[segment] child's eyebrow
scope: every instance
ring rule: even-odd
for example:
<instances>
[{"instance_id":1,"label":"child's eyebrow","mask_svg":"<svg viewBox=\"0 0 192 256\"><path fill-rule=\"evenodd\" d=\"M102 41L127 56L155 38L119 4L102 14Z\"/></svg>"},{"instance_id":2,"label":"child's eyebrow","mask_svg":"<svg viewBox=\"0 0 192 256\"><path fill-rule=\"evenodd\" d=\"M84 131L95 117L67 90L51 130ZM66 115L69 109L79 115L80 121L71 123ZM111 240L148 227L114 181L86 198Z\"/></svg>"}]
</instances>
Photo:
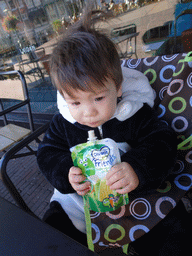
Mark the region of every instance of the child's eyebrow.
<instances>
[{"instance_id":1,"label":"child's eyebrow","mask_svg":"<svg viewBox=\"0 0 192 256\"><path fill-rule=\"evenodd\" d=\"M73 94L69 95L66 93L67 94L63 94L63 97L65 100L69 100L78 101L79 97L78 99L78 92L76 96L73 92ZM96 96L107 92L110 90L107 88L102 89L104 90L96 91L92 90L94 91L90 91Z\"/></svg>"},{"instance_id":2,"label":"child's eyebrow","mask_svg":"<svg viewBox=\"0 0 192 256\"><path fill-rule=\"evenodd\" d=\"M75 101L79 99L73 96L66 96L68 97L63 96L64 99L67 100L71 100Z\"/></svg>"},{"instance_id":3,"label":"child's eyebrow","mask_svg":"<svg viewBox=\"0 0 192 256\"><path fill-rule=\"evenodd\" d=\"M66 101L66 99L71 100L76 100L77 98L74 94L70 95L69 96L66 92L66 94L63 94L63 97Z\"/></svg>"},{"instance_id":4,"label":"child's eyebrow","mask_svg":"<svg viewBox=\"0 0 192 256\"><path fill-rule=\"evenodd\" d=\"M98 95L109 91L109 89L107 88L100 91L96 92L93 93L96 95Z\"/></svg>"}]
</instances>

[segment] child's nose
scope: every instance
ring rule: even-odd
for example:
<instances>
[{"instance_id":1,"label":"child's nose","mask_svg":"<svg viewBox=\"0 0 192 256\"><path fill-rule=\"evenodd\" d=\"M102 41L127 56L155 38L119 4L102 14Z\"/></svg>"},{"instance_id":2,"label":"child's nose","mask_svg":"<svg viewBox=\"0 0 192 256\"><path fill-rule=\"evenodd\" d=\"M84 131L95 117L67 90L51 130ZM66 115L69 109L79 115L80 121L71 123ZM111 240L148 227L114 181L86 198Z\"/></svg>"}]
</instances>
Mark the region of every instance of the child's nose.
<instances>
[{"instance_id":1,"label":"child's nose","mask_svg":"<svg viewBox=\"0 0 192 256\"><path fill-rule=\"evenodd\" d=\"M84 111L84 116L87 117L93 117L97 114L97 110L93 107L91 106L87 106L85 110Z\"/></svg>"}]
</instances>

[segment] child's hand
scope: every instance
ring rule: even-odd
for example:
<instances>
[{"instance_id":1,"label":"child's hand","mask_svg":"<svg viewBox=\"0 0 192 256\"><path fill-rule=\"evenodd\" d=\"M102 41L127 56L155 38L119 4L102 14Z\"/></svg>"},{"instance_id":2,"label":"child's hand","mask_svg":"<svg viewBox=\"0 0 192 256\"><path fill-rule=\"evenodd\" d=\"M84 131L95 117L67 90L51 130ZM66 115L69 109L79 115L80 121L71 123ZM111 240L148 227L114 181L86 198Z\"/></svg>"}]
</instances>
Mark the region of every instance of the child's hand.
<instances>
[{"instance_id":1,"label":"child's hand","mask_svg":"<svg viewBox=\"0 0 192 256\"><path fill-rule=\"evenodd\" d=\"M69 181L74 190L80 195L83 196L88 192L89 192L91 188L90 183L91 182L86 182L81 184L86 178L82 173L81 169L73 166L73 167L70 168L68 178L69 176Z\"/></svg>"},{"instance_id":2,"label":"child's hand","mask_svg":"<svg viewBox=\"0 0 192 256\"><path fill-rule=\"evenodd\" d=\"M139 186L139 181L138 177L132 167L128 163L124 162L123 162L113 166L106 176L106 184L111 187L110 188L111 190L115 190L120 194L125 194L130 192L137 188L138 184Z\"/></svg>"}]
</instances>

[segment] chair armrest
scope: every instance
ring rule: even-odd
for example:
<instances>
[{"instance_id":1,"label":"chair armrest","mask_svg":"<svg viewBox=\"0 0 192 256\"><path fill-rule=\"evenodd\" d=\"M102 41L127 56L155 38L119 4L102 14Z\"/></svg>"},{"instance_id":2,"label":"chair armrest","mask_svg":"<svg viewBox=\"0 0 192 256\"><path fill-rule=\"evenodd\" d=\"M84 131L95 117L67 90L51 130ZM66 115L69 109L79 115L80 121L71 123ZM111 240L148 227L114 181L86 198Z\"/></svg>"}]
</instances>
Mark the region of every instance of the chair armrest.
<instances>
[{"instance_id":1,"label":"chair armrest","mask_svg":"<svg viewBox=\"0 0 192 256\"><path fill-rule=\"evenodd\" d=\"M22 106L26 105L29 101L29 99L26 100L21 102L13 106L9 107L4 110L0 111L0 116L2 116L15 110L22 107Z\"/></svg>"},{"instance_id":2,"label":"chair armrest","mask_svg":"<svg viewBox=\"0 0 192 256\"><path fill-rule=\"evenodd\" d=\"M9 191L12 196L20 207L27 212L35 216L34 214L29 208L14 185L8 175L6 171L9 160L13 159L17 152L18 152L23 148L36 139L47 130L49 126L49 122L48 122L33 132L25 138L22 140L14 144L14 146L9 149L2 157L0 160L0 174L3 181L3 182ZM36 152L35 150L34 155Z\"/></svg>"},{"instance_id":3,"label":"chair armrest","mask_svg":"<svg viewBox=\"0 0 192 256\"><path fill-rule=\"evenodd\" d=\"M33 141L46 131L48 129L50 122L49 122L45 124L44 125L37 129L22 140L18 142L5 153L1 159L0 164L0 170L4 169L4 164L6 164L12 157L14 155L18 152L24 147Z\"/></svg>"}]
</instances>

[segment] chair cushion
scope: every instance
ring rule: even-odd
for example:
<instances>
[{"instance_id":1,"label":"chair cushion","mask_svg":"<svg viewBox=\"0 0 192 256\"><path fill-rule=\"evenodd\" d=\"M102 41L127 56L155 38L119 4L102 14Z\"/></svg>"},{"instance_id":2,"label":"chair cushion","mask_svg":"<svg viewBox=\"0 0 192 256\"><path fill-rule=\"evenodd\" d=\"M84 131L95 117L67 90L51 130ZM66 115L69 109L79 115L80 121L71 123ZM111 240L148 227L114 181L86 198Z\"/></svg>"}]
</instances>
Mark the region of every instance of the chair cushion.
<instances>
[{"instance_id":1,"label":"chair cushion","mask_svg":"<svg viewBox=\"0 0 192 256\"><path fill-rule=\"evenodd\" d=\"M15 125L11 124L9 124L1 128L0 129L0 144L4 146L0 148L1 150L1 151L10 146L15 142L19 141L20 140L25 137L31 133L31 130Z\"/></svg>"},{"instance_id":2,"label":"chair cushion","mask_svg":"<svg viewBox=\"0 0 192 256\"><path fill-rule=\"evenodd\" d=\"M162 185L150 194L143 195L139 198L134 195L129 195L130 201L128 205L124 206L113 212L101 213L90 211L90 217L92 230L93 248L98 253L106 247L111 245L118 246L123 246L124 251L126 251L127 244L134 241L149 231L163 219L176 205L185 194L192 186L192 123L191 125L192 116L192 52L187 54L177 54L170 56L152 57L141 59L131 59L122 61L122 66L139 70L147 76L156 93L155 105L154 107L159 113L159 118L173 127L177 135L178 141L178 145L177 162L172 172Z\"/></svg>"},{"instance_id":3,"label":"chair cushion","mask_svg":"<svg viewBox=\"0 0 192 256\"><path fill-rule=\"evenodd\" d=\"M0 151L2 151L6 149L6 148L10 146L14 143L16 142L14 141L9 139L1 135L0 136Z\"/></svg>"}]
</instances>

